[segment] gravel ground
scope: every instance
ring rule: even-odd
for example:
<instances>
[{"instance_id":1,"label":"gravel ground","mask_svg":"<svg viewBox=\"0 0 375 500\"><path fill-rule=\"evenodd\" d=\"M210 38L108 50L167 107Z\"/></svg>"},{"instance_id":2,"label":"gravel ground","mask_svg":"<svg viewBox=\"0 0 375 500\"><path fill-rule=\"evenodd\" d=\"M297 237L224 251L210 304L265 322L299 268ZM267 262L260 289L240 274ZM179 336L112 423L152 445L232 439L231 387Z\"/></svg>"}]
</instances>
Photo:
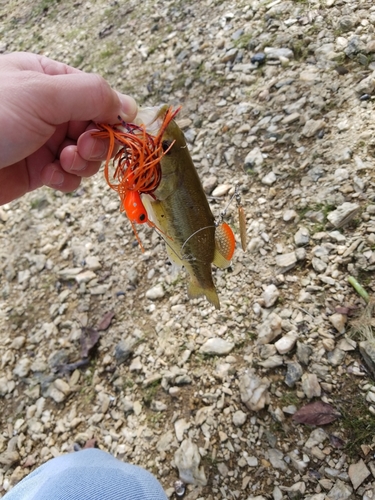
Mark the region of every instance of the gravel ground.
<instances>
[{"instance_id":1,"label":"gravel ground","mask_svg":"<svg viewBox=\"0 0 375 500\"><path fill-rule=\"evenodd\" d=\"M259 1L192 0L90 2L13 0L0 3L0 52L26 50L44 54L89 71L99 72L120 90L132 94L141 105L183 104L179 120L216 217L238 185L247 217L248 249L237 249L230 269L213 271L222 304L218 312L204 299L187 300L185 273L172 274L163 243L149 227L138 230L146 251L141 253L126 217L119 212L119 201L100 174L84 182L78 191L67 196L44 188L0 208L0 496L34 468L54 456L79 448L91 439L121 459L142 465L154 473L173 499L185 490L185 499L283 499L338 500L375 498L375 361L373 305L360 297L346 281L353 275L372 296L375 290L375 186L374 182L375 8L370 0ZM237 210L230 206L226 217L238 235ZM176 490L175 480L184 481Z\"/></svg>"}]
</instances>

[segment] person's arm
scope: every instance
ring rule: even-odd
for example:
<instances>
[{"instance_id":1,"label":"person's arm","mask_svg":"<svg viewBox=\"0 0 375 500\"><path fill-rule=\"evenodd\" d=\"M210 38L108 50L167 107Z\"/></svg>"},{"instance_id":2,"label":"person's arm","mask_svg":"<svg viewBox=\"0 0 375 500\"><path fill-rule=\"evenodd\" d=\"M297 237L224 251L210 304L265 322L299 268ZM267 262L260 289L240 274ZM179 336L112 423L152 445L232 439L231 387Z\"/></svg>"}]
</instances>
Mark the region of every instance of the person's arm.
<instances>
[{"instance_id":1,"label":"person's arm","mask_svg":"<svg viewBox=\"0 0 375 500\"><path fill-rule=\"evenodd\" d=\"M44 185L66 192L72 191L78 187L82 178L95 174L106 156L107 145L103 140L94 138L90 135L97 122L116 123L119 115L125 121L133 121L137 111L136 103L131 97L118 93L99 75L86 73L46 57L28 53L13 53L0 56L0 205L8 202Z\"/></svg>"}]
</instances>

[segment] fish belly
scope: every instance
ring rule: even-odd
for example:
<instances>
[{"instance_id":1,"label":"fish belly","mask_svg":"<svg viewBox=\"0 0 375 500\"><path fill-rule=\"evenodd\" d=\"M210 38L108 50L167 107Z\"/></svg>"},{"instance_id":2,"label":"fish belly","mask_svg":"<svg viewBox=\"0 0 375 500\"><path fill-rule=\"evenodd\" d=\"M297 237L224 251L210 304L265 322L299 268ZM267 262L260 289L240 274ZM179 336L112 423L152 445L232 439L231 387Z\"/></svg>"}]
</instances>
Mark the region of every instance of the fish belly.
<instances>
[{"instance_id":1,"label":"fish belly","mask_svg":"<svg viewBox=\"0 0 375 500\"><path fill-rule=\"evenodd\" d=\"M181 196L173 195L162 201L156 200L150 203L155 224L162 230L170 259L177 264L185 267L190 276L190 281L188 287L188 294L189 298L204 296L218 309L220 308L219 300L212 277L211 264L214 258L215 248L215 228L210 216L205 220L188 210Z\"/></svg>"}]
</instances>

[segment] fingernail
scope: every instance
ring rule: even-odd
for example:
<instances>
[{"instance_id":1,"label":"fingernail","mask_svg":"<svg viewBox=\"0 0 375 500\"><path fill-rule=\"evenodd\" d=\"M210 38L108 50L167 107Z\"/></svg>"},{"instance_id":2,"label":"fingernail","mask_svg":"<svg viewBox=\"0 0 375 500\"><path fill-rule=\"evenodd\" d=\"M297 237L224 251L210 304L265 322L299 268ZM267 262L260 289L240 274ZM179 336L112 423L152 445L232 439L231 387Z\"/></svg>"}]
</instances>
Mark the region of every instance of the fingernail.
<instances>
[{"instance_id":1,"label":"fingernail","mask_svg":"<svg viewBox=\"0 0 375 500\"><path fill-rule=\"evenodd\" d=\"M120 94L119 95L119 96L121 104L121 110L120 114L121 118L125 121L132 121L136 117L138 109L138 107L135 101L132 97L126 95Z\"/></svg>"},{"instance_id":2,"label":"fingernail","mask_svg":"<svg viewBox=\"0 0 375 500\"><path fill-rule=\"evenodd\" d=\"M50 177L49 184L51 186L57 186L57 187L63 184L64 180L64 174L61 172L57 170L53 170Z\"/></svg>"},{"instance_id":3,"label":"fingernail","mask_svg":"<svg viewBox=\"0 0 375 500\"><path fill-rule=\"evenodd\" d=\"M103 159L106 155L107 154L107 150L105 142L102 140L98 139L93 142L93 143L89 157L90 160L99 160ZM85 165L81 168L85 168L86 164Z\"/></svg>"},{"instance_id":4,"label":"fingernail","mask_svg":"<svg viewBox=\"0 0 375 500\"><path fill-rule=\"evenodd\" d=\"M78 172L83 170L87 167L88 163L86 160L85 160L76 152L74 155L72 163L70 169L71 172Z\"/></svg>"}]
</instances>

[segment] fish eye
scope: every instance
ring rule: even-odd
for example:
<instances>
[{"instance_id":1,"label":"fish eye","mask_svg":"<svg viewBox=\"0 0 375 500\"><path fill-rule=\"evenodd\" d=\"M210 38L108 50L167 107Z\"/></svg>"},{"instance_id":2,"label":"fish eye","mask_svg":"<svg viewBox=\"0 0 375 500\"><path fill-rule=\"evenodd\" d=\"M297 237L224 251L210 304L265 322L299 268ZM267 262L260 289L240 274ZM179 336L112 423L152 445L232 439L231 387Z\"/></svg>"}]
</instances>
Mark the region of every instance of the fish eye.
<instances>
[{"instance_id":1,"label":"fish eye","mask_svg":"<svg viewBox=\"0 0 375 500\"><path fill-rule=\"evenodd\" d=\"M168 149L171 145L173 141L171 140L164 140L163 142L162 140L162 144L163 152L167 155L169 155L171 153L171 149L168 150L170 151L167 151Z\"/></svg>"}]
</instances>

